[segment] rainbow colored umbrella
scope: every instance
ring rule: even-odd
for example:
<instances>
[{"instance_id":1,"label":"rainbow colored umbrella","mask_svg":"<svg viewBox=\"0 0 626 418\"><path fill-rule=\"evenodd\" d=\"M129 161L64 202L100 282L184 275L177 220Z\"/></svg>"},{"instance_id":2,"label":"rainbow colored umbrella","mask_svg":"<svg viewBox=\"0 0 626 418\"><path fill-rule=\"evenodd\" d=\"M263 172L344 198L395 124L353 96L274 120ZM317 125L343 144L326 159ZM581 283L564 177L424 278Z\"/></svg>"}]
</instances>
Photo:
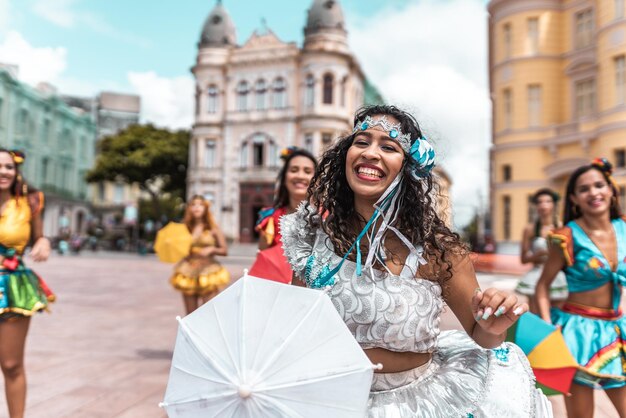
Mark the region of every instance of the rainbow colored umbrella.
<instances>
[{"instance_id":1,"label":"rainbow colored umbrella","mask_svg":"<svg viewBox=\"0 0 626 418\"><path fill-rule=\"evenodd\" d=\"M536 385L547 395L568 394L574 375L578 369L578 365L569 350L562 335L560 328L546 322L536 315L528 312L522 315L518 320L508 331L506 340L516 343L527 356L536 378Z\"/></svg>"}]
</instances>

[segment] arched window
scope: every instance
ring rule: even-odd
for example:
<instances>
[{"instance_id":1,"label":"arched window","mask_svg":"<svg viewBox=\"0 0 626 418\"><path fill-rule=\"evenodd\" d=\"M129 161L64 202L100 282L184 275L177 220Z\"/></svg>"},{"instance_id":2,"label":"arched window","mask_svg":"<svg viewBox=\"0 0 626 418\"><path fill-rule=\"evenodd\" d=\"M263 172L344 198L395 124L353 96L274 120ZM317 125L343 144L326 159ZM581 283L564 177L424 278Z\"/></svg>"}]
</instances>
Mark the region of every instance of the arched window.
<instances>
[{"instance_id":1,"label":"arched window","mask_svg":"<svg viewBox=\"0 0 626 418\"><path fill-rule=\"evenodd\" d=\"M306 76L305 85L305 106L310 107L314 106L314 99L315 99L314 95L315 91L314 90L315 84L314 75L310 74Z\"/></svg>"},{"instance_id":2,"label":"arched window","mask_svg":"<svg viewBox=\"0 0 626 418\"><path fill-rule=\"evenodd\" d=\"M265 136L258 134L253 137L252 145L253 143L253 167L260 167L264 166L265 158Z\"/></svg>"},{"instance_id":3,"label":"arched window","mask_svg":"<svg viewBox=\"0 0 626 418\"><path fill-rule=\"evenodd\" d=\"M246 111L248 108L248 97L249 89L247 81L242 81L238 83L236 91L237 93L237 105L236 110L241 111Z\"/></svg>"},{"instance_id":4,"label":"arched window","mask_svg":"<svg viewBox=\"0 0 626 418\"><path fill-rule=\"evenodd\" d=\"M341 84L340 100L340 104L343 108L346 104L346 96L348 77L346 76L342 79Z\"/></svg>"},{"instance_id":5,"label":"arched window","mask_svg":"<svg viewBox=\"0 0 626 418\"><path fill-rule=\"evenodd\" d=\"M272 88L273 90L273 107L276 109L280 109L286 107L286 85L285 80L281 77L279 77L274 80Z\"/></svg>"},{"instance_id":6,"label":"arched window","mask_svg":"<svg viewBox=\"0 0 626 418\"><path fill-rule=\"evenodd\" d=\"M266 108L266 93L267 89L265 81L266 80L260 79L256 82L255 88L256 98L256 110L262 110Z\"/></svg>"},{"instance_id":7,"label":"arched window","mask_svg":"<svg viewBox=\"0 0 626 418\"><path fill-rule=\"evenodd\" d=\"M217 113L218 109L218 91L217 86L211 84L208 88L207 92L208 98L207 108L207 112L212 114Z\"/></svg>"},{"instance_id":8,"label":"arched window","mask_svg":"<svg viewBox=\"0 0 626 418\"><path fill-rule=\"evenodd\" d=\"M333 104L333 89L334 79L332 74L328 73L323 76L323 104Z\"/></svg>"}]
</instances>

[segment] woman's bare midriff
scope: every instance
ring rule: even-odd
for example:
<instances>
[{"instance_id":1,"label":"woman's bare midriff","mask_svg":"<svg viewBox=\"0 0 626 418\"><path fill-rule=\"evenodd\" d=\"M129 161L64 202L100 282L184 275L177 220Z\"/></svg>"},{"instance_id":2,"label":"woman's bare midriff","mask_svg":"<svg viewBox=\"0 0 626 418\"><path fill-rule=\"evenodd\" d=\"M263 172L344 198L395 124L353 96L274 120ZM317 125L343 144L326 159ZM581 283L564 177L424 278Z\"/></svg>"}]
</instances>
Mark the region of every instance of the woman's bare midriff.
<instances>
[{"instance_id":1,"label":"woman's bare midriff","mask_svg":"<svg viewBox=\"0 0 626 418\"><path fill-rule=\"evenodd\" d=\"M581 292L570 292L565 303L569 302L587 306L605 309L613 309L613 283L609 282L593 290Z\"/></svg>"},{"instance_id":2,"label":"woman's bare midriff","mask_svg":"<svg viewBox=\"0 0 626 418\"><path fill-rule=\"evenodd\" d=\"M383 366L382 370L376 370L377 373L395 373L410 370L418 367L428 362L433 354L429 353L399 352L392 351L381 348L372 348L364 350L365 353L373 364L382 364Z\"/></svg>"}]
</instances>

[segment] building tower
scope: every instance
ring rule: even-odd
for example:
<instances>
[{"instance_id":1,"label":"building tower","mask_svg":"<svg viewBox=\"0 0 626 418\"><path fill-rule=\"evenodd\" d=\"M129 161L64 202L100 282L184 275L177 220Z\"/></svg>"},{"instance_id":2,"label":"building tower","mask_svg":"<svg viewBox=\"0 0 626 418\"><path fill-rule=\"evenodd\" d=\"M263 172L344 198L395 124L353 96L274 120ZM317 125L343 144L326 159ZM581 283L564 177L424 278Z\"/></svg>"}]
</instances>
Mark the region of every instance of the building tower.
<instances>
[{"instance_id":1,"label":"building tower","mask_svg":"<svg viewBox=\"0 0 626 418\"><path fill-rule=\"evenodd\" d=\"M338 1L314 0L306 21L304 46L300 48L293 42L283 42L269 29L255 31L242 46L237 44L235 26L220 0L206 19L198 45L197 62L191 70L196 80L196 114L191 137L188 177L188 195L201 194L213 202L212 211L227 237L244 242L256 240L254 228L258 210L272 204L276 178L280 166L279 151L286 146L296 145L319 155L334 139L351 130L353 112L363 104L365 78L356 59L349 51L342 10Z\"/></svg>"},{"instance_id":2,"label":"building tower","mask_svg":"<svg viewBox=\"0 0 626 418\"><path fill-rule=\"evenodd\" d=\"M626 22L624 18L624 0L544 0L528 2L513 0L491 0L489 4L490 89L493 106L493 119L491 161L491 209L495 239L500 244L519 244L524 226L534 216L529 198L537 188L548 186L563 194L568 177L574 169L597 156L605 156L616 166L615 179L619 185L623 206L626 181Z\"/></svg>"}]
</instances>

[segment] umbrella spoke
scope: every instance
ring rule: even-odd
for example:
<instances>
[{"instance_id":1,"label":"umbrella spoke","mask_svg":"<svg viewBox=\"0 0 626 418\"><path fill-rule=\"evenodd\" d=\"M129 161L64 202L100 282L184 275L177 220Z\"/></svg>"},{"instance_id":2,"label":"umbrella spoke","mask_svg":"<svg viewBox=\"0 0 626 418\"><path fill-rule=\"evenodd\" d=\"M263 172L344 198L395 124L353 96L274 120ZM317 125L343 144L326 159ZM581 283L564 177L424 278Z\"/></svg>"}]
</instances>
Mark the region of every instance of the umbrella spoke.
<instances>
[{"instance_id":1,"label":"umbrella spoke","mask_svg":"<svg viewBox=\"0 0 626 418\"><path fill-rule=\"evenodd\" d=\"M317 376L307 376L306 380L298 381L291 381L265 386L255 386L255 392L267 392L301 386L306 386L311 384L315 384L336 379L340 379L357 373L361 373L368 370L361 368L355 368L332 374L333 375L325 374L321 374ZM277 394L272 396L278 396Z\"/></svg>"},{"instance_id":2,"label":"umbrella spoke","mask_svg":"<svg viewBox=\"0 0 626 418\"><path fill-rule=\"evenodd\" d=\"M315 352L318 348L335 338L337 334L327 334L324 339L321 339L316 342L316 344L308 346L306 350L299 353L299 356L295 357L289 362L283 360L283 363L279 367L275 367L269 372L263 376L264 379L268 379L280 372L284 369L299 361L311 352Z\"/></svg>"},{"instance_id":3,"label":"umbrella spoke","mask_svg":"<svg viewBox=\"0 0 626 418\"><path fill-rule=\"evenodd\" d=\"M214 311L221 337L224 343L227 348L227 353L231 361L231 363L235 368L238 376L241 376L241 369L239 364L235 360L233 356L233 351L230 346L228 340L224 331L223 325L218 314L215 303L210 306Z\"/></svg>"},{"instance_id":4,"label":"umbrella spoke","mask_svg":"<svg viewBox=\"0 0 626 418\"><path fill-rule=\"evenodd\" d=\"M299 404L312 405L326 407L329 405L323 401L315 401L310 398L303 397L299 397L296 399L290 398L286 396L274 393L270 394L272 395L267 394L268 398L274 399L283 399L287 401L301 403ZM337 411L340 410L353 412L355 411L354 407L337 405L333 404L332 406L333 410ZM285 387L294 386L302 386L297 384L288 385ZM320 379L321 382L326 379ZM334 376L337 377L343 377L341 376Z\"/></svg>"},{"instance_id":5,"label":"umbrella spoke","mask_svg":"<svg viewBox=\"0 0 626 418\"><path fill-rule=\"evenodd\" d=\"M304 416L281 402L275 397L273 398L263 394L258 394L256 397L260 400L269 405L278 411L282 413L281 417L282 416L297 418L304 418Z\"/></svg>"},{"instance_id":6,"label":"umbrella spoke","mask_svg":"<svg viewBox=\"0 0 626 418\"><path fill-rule=\"evenodd\" d=\"M295 337L300 328L305 324L309 325L311 324L307 324L307 320L312 314L318 310L318 307L322 301L326 296L323 292L319 292L320 294L315 301L309 308L309 309L297 325L285 339L282 344L278 349L274 351L273 355L267 360L264 367L259 371L257 375L263 375L266 371L266 369L272 365L276 359L280 357L286 349L291 347L291 342Z\"/></svg>"},{"instance_id":7,"label":"umbrella spoke","mask_svg":"<svg viewBox=\"0 0 626 418\"><path fill-rule=\"evenodd\" d=\"M222 401L232 396L233 400L231 403L239 399L236 395L236 391L233 390L228 392L224 391L221 391L215 394L209 395L203 395L199 397L189 398L184 398L169 402L165 403L166 406L191 404L197 402L202 402L218 400Z\"/></svg>"},{"instance_id":8,"label":"umbrella spoke","mask_svg":"<svg viewBox=\"0 0 626 418\"><path fill-rule=\"evenodd\" d=\"M202 350L200 348L196 343L194 337L196 334L182 321L180 321L180 328L187 339L188 339L190 347L203 359L210 365L214 367L217 372L221 374L222 377L230 382L234 385L237 384L229 377L227 372L209 355Z\"/></svg>"},{"instance_id":9,"label":"umbrella spoke","mask_svg":"<svg viewBox=\"0 0 626 418\"><path fill-rule=\"evenodd\" d=\"M274 296L274 303L271 304L271 308L266 322L261 335L265 334L270 324L274 324L273 317L275 311L278 305L276 301L281 294L285 291L281 288L279 292L275 298ZM258 356L261 351L262 350L258 349L257 348L252 364L255 370L256 369L257 361Z\"/></svg>"},{"instance_id":10,"label":"umbrella spoke","mask_svg":"<svg viewBox=\"0 0 626 418\"><path fill-rule=\"evenodd\" d=\"M232 387L232 382L224 380L219 380L211 376L203 375L191 371L179 365L175 365L174 368L188 375L204 380L211 382L229 386Z\"/></svg>"}]
</instances>

